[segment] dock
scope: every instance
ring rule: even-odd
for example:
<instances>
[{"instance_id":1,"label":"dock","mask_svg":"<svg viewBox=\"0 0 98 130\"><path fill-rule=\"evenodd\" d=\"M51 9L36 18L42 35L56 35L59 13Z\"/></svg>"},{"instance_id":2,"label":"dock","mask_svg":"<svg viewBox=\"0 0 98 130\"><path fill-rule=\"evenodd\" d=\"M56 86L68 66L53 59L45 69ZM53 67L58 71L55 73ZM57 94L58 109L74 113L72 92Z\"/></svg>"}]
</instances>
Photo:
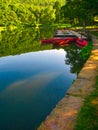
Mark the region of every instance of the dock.
<instances>
[{"instance_id":1,"label":"dock","mask_svg":"<svg viewBox=\"0 0 98 130\"><path fill-rule=\"evenodd\" d=\"M83 39L87 39L87 37L82 34L81 34L78 32L71 30L67 30L63 31L61 30L57 30L57 31L54 35L54 37L61 37L59 38L63 37L61 38L68 37L72 37L77 38L78 37Z\"/></svg>"}]
</instances>

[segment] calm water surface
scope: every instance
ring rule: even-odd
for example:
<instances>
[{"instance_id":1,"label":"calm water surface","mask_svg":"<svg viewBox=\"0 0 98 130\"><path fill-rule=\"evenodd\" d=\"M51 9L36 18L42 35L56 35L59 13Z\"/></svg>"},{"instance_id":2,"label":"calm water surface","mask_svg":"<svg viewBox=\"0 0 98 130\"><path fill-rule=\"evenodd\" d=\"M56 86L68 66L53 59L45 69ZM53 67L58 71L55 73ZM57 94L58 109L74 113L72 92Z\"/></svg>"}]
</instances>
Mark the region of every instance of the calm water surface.
<instances>
[{"instance_id":1,"label":"calm water surface","mask_svg":"<svg viewBox=\"0 0 98 130\"><path fill-rule=\"evenodd\" d=\"M51 47L47 46L46 48L42 45L40 49L40 41L35 43L32 43L32 47L31 45L31 41L33 40L25 40L21 39L20 35L18 35L18 40L14 42L16 44L10 44L14 41L5 40L4 42L2 39L1 43L3 43L2 50L0 54L1 55L0 62L0 130L35 130L36 128L46 117L56 105L59 100L63 98L66 93L66 92L71 85L74 79L76 79L77 73L75 70L77 63L78 62L83 62L83 61L79 59L75 59L79 51L77 48L74 52L74 57L75 55L74 61L70 59L73 59L73 52L72 50L72 55L69 48L67 50L63 48L55 49ZM7 40L11 37L13 37L12 34L9 34ZM30 45L29 44L30 50L28 47L28 42ZM3 36L6 34L4 33L1 35ZM72 64L73 62L76 63L75 65ZM17 33L14 32L16 37ZM5 46L6 47L6 51L4 50ZM31 32L30 32L28 36L30 36ZM8 49L6 46L10 45L9 46ZM22 45L23 49L20 49ZM23 32L22 35L24 34ZM12 39L15 40L14 38Z\"/></svg>"}]
</instances>

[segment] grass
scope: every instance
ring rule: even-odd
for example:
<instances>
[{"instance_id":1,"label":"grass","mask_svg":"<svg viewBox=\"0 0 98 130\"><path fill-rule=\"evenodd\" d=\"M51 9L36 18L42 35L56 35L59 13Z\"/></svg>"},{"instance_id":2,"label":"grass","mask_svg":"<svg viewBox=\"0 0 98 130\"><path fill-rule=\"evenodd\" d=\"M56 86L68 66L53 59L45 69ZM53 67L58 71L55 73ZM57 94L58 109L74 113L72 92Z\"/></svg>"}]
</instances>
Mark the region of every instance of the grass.
<instances>
[{"instance_id":1,"label":"grass","mask_svg":"<svg viewBox=\"0 0 98 130\"><path fill-rule=\"evenodd\" d=\"M94 91L85 99L84 104L81 109L79 113L78 112L78 116L75 128L74 130L98 130L98 75L96 78L96 82Z\"/></svg>"}]
</instances>

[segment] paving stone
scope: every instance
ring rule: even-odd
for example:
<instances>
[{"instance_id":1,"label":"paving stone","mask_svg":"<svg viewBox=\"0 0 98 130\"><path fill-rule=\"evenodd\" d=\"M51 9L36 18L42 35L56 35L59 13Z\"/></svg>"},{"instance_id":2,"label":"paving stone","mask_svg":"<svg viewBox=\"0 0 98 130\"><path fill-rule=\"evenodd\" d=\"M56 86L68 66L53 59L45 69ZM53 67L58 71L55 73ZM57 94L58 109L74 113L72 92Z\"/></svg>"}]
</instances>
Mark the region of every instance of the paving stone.
<instances>
[{"instance_id":1,"label":"paving stone","mask_svg":"<svg viewBox=\"0 0 98 130\"><path fill-rule=\"evenodd\" d=\"M72 86L67 92L67 94L69 94L75 96L80 96L80 97L84 98L91 93L94 89L95 80L91 81L93 80L81 79L78 78L74 84Z\"/></svg>"},{"instance_id":2,"label":"paving stone","mask_svg":"<svg viewBox=\"0 0 98 130\"><path fill-rule=\"evenodd\" d=\"M77 113L79 110L83 102L83 99L81 97L67 96L67 97L65 96L63 100L60 102L59 103L56 107L46 119L39 128L38 130L72 130L74 128L75 122L76 117ZM63 103L67 105L63 106L62 105Z\"/></svg>"}]
</instances>

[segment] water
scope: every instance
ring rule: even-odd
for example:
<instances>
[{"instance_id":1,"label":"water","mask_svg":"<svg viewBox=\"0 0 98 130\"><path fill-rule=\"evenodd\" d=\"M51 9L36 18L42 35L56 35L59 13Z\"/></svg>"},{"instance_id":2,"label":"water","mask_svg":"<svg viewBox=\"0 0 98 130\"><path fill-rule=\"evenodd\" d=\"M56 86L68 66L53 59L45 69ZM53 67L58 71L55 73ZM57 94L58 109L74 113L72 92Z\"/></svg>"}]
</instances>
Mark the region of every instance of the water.
<instances>
[{"instance_id":1,"label":"water","mask_svg":"<svg viewBox=\"0 0 98 130\"><path fill-rule=\"evenodd\" d=\"M74 79L76 79L77 74L81 67L82 67L83 61L84 60L79 57L80 50L77 48L71 49L70 47L62 48L53 48L51 45L47 46L41 46L40 40L36 42L36 40L33 40L33 44L31 44L31 40L24 39L23 34L24 34L22 31L22 36L20 39L20 34L18 35L18 39L16 43L14 38L13 37L14 42L9 40L4 40L5 33L2 34L3 39L1 40L2 46L2 50L0 54L1 55L0 62L0 130L35 130L39 125L46 117L52 110L56 105L58 101L60 101L64 96L69 87L71 86ZM8 38L6 39L11 39L12 35L13 34L7 34ZM31 32L24 32L30 36ZM76 65L79 65L78 69L76 69ZM4 49L6 46L10 46L5 49L7 50ZM12 36L14 36L18 33L13 32L16 34ZM29 46L31 48L28 48L28 44Z\"/></svg>"}]
</instances>

